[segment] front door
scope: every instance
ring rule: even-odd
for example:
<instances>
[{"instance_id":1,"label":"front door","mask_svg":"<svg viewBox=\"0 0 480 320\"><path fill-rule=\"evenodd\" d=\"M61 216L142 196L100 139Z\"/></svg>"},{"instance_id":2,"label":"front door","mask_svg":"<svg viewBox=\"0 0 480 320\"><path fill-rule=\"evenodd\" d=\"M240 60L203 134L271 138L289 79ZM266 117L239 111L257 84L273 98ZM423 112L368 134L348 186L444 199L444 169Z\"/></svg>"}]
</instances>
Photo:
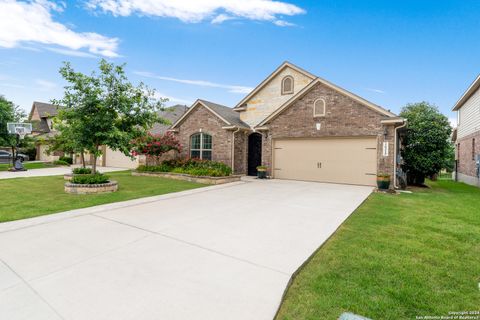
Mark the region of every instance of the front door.
<instances>
[{"instance_id":1,"label":"front door","mask_svg":"<svg viewBox=\"0 0 480 320\"><path fill-rule=\"evenodd\" d=\"M248 138L248 175L253 176L257 176L257 166L261 166L262 143L262 135L258 133L251 133Z\"/></svg>"}]
</instances>

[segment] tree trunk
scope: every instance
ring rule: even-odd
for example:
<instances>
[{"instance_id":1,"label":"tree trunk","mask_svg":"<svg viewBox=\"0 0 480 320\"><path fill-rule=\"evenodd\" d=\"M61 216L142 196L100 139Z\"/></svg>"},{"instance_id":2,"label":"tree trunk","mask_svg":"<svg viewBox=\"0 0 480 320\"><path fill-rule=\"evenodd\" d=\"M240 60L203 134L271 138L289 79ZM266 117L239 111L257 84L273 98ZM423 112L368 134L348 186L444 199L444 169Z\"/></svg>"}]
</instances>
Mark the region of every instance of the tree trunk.
<instances>
[{"instance_id":1,"label":"tree trunk","mask_svg":"<svg viewBox=\"0 0 480 320\"><path fill-rule=\"evenodd\" d=\"M97 155L95 154L93 154L93 159L92 170L92 174L96 174L97 157Z\"/></svg>"},{"instance_id":2,"label":"tree trunk","mask_svg":"<svg viewBox=\"0 0 480 320\"><path fill-rule=\"evenodd\" d=\"M80 153L82 166L84 168L86 167L85 160L85 156L83 151Z\"/></svg>"},{"instance_id":3,"label":"tree trunk","mask_svg":"<svg viewBox=\"0 0 480 320\"><path fill-rule=\"evenodd\" d=\"M15 149L17 149L13 146L11 146L12 162L12 166L15 167L15 158L16 160Z\"/></svg>"}]
</instances>

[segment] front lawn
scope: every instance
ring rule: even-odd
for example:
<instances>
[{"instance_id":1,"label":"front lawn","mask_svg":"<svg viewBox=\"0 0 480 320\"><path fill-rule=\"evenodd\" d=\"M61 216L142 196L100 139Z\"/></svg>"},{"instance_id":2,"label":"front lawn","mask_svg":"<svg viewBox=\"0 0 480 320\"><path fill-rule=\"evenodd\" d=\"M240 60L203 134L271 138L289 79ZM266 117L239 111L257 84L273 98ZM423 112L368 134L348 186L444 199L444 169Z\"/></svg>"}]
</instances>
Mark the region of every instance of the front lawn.
<instances>
[{"instance_id":1,"label":"front lawn","mask_svg":"<svg viewBox=\"0 0 480 320\"><path fill-rule=\"evenodd\" d=\"M390 195L386 194L372 194L312 258L299 273L288 290L276 319L338 319L341 313L348 311L374 319L414 319L418 316L445 316L452 311L480 311L480 189L451 181L442 180L437 182L430 182L431 189L415 189L413 194Z\"/></svg>"},{"instance_id":2,"label":"front lawn","mask_svg":"<svg viewBox=\"0 0 480 320\"><path fill-rule=\"evenodd\" d=\"M50 163L38 162L25 162L24 165L25 168L29 170L34 169L39 169L56 167L56 166ZM0 171L5 171L13 165L9 164L2 163L1 165L0 163Z\"/></svg>"},{"instance_id":3,"label":"front lawn","mask_svg":"<svg viewBox=\"0 0 480 320\"><path fill-rule=\"evenodd\" d=\"M106 173L110 178L119 182L119 191L111 193L88 195L82 195L66 194L63 189L65 181L62 176L22 178L0 180L0 222L20 219L49 214L74 209L150 196L158 195L202 187L206 185L196 183L151 177L132 176L129 170L124 172L118 172Z\"/></svg>"}]
</instances>

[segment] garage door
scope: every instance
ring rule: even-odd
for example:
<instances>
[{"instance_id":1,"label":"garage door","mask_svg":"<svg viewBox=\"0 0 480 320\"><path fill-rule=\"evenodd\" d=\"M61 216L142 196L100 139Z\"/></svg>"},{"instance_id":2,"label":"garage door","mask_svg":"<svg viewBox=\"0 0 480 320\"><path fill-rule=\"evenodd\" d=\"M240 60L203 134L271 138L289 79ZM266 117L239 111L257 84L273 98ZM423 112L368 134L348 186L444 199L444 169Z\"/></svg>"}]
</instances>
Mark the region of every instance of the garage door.
<instances>
[{"instance_id":1,"label":"garage door","mask_svg":"<svg viewBox=\"0 0 480 320\"><path fill-rule=\"evenodd\" d=\"M377 141L375 137L368 137L366 138L299 139L279 140L275 140L274 145L274 178L287 179L364 185L374 186L376 183L376 177Z\"/></svg>"},{"instance_id":2,"label":"garage door","mask_svg":"<svg viewBox=\"0 0 480 320\"><path fill-rule=\"evenodd\" d=\"M106 160L105 161L105 165L108 167L126 168L130 169L134 169L138 167L138 161L137 159L133 160L129 157L125 156L122 152L118 151L114 151L109 148L106 148L105 155Z\"/></svg>"}]
</instances>

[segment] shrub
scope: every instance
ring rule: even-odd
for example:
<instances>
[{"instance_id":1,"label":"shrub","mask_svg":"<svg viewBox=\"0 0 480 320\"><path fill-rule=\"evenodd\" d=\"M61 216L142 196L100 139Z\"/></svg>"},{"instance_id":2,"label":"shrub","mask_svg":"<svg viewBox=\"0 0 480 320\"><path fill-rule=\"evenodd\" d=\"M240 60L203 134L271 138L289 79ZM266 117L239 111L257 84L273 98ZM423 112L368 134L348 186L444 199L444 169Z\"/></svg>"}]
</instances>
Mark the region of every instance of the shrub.
<instances>
[{"instance_id":1,"label":"shrub","mask_svg":"<svg viewBox=\"0 0 480 320\"><path fill-rule=\"evenodd\" d=\"M179 152L181 152L182 148L177 138L171 133L168 132L163 135L154 135L150 134L146 136L140 138L132 142L134 146L132 153L133 157L137 155L142 154L159 159L162 155L172 150Z\"/></svg>"},{"instance_id":2,"label":"shrub","mask_svg":"<svg viewBox=\"0 0 480 320\"><path fill-rule=\"evenodd\" d=\"M137 171L144 172L168 172L181 173L193 175L198 176L212 176L216 177L225 176L229 176L232 172L231 168L223 163L209 160L191 159L175 159L173 160L169 160L163 161L160 165L156 166L146 166L142 165L137 168Z\"/></svg>"},{"instance_id":3,"label":"shrub","mask_svg":"<svg viewBox=\"0 0 480 320\"><path fill-rule=\"evenodd\" d=\"M71 165L67 162L62 160L57 160L52 162L54 163L52 164L57 165L64 166L68 166Z\"/></svg>"},{"instance_id":4,"label":"shrub","mask_svg":"<svg viewBox=\"0 0 480 320\"><path fill-rule=\"evenodd\" d=\"M79 167L80 168L75 168L72 170L73 174L91 174L92 172L91 168L87 168Z\"/></svg>"},{"instance_id":5,"label":"shrub","mask_svg":"<svg viewBox=\"0 0 480 320\"><path fill-rule=\"evenodd\" d=\"M99 184L106 183L109 181L109 177L103 174L99 173L95 174L74 175L72 179L72 183L77 184Z\"/></svg>"},{"instance_id":6,"label":"shrub","mask_svg":"<svg viewBox=\"0 0 480 320\"><path fill-rule=\"evenodd\" d=\"M62 161L66 162L71 165L72 163L73 165L73 158L71 157L63 156L58 159L61 161Z\"/></svg>"}]
</instances>

